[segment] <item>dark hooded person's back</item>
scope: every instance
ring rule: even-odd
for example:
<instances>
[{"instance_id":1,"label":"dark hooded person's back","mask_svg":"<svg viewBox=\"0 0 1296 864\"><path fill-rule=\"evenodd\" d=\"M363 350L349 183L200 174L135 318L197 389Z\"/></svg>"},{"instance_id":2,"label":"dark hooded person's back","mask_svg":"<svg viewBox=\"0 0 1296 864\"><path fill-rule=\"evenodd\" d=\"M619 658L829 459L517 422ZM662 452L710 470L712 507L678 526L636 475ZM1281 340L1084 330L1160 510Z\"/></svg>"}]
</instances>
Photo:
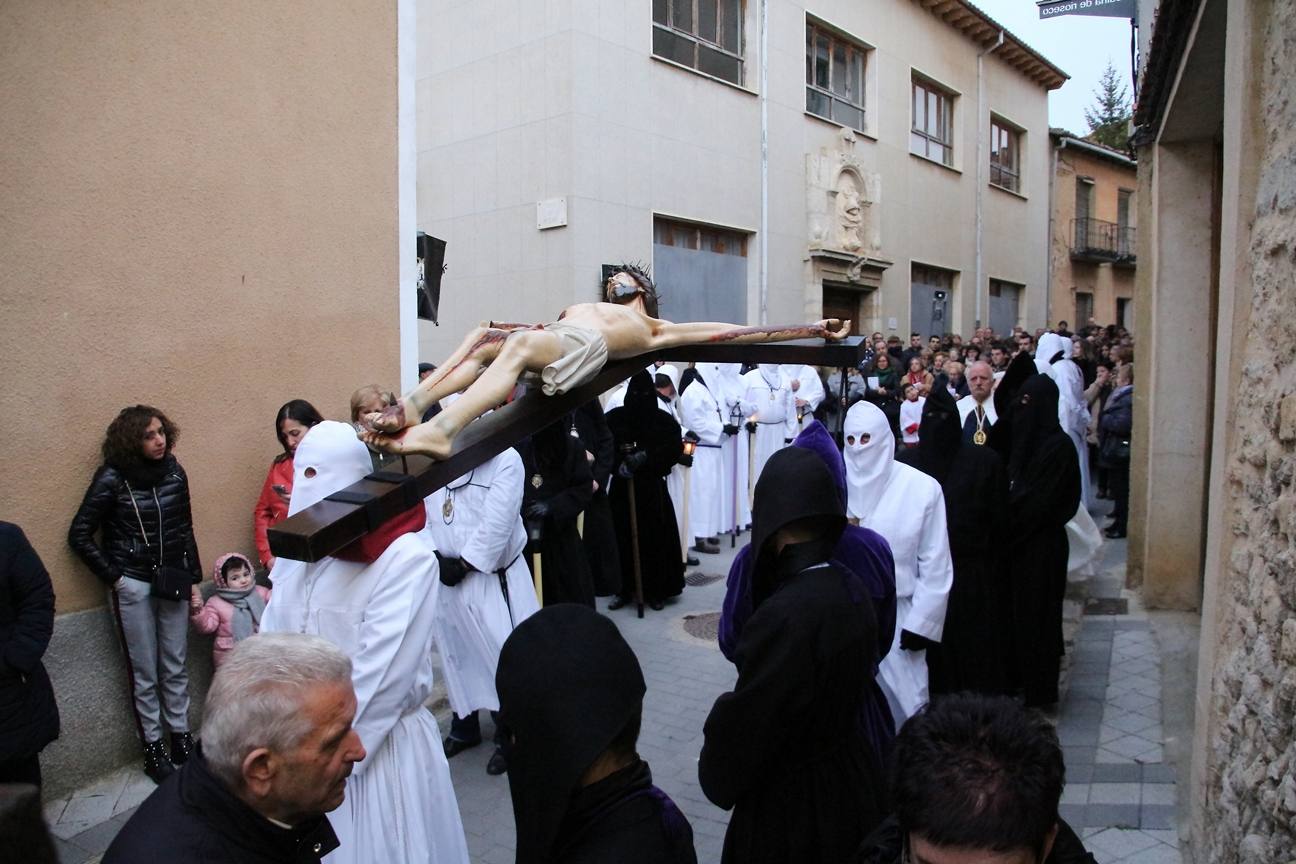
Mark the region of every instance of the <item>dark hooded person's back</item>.
<instances>
[{"instance_id":1,"label":"dark hooded person's back","mask_svg":"<svg viewBox=\"0 0 1296 864\"><path fill-rule=\"evenodd\" d=\"M1010 596L1005 542L1008 520L1007 479L1001 458L992 447L963 441L956 402L943 386L935 386L924 404L919 447L900 451L896 460L923 471L941 484L946 510L948 535L954 574L941 642L926 649L932 696L966 690L987 693L1007 693L1011 687L1009 651Z\"/></svg>"},{"instance_id":2,"label":"dark hooded person's back","mask_svg":"<svg viewBox=\"0 0 1296 864\"><path fill-rule=\"evenodd\" d=\"M518 625L502 648L496 680L502 722L511 732L508 775L516 826L518 864L696 864L691 828L675 803L653 784L649 767L635 751L646 687L641 668L632 650L612 622L587 607L571 604L547 606Z\"/></svg>"},{"instance_id":3,"label":"dark hooded person's back","mask_svg":"<svg viewBox=\"0 0 1296 864\"><path fill-rule=\"evenodd\" d=\"M876 625L871 602L852 596L853 578L829 560L845 525L845 508L820 457L802 448L786 448L770 458L756 486L752 549L757 550L752 582L753 610L739 637L734 659L740 673L734 690L719 696L706 721L698 774L704 793L716 805L733 811L724 843L723 862L838 862L846 860L881 818L879 771L860 724L867 679L877 662Z\"/></svg>"}]
</instances>

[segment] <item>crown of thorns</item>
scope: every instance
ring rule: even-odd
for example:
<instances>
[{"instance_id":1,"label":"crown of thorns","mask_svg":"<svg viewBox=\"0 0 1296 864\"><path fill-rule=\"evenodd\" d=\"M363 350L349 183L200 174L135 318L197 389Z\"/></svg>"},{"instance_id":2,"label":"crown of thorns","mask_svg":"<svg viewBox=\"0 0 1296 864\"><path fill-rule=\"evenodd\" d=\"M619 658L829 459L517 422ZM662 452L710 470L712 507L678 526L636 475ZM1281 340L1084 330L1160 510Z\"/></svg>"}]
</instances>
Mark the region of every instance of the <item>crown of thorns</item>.
<instances>
[{"instance_id":1,"label":"crown of thorns","mask_svg":"<svg viewBox=\"0 0 1296 864\"><path fill-rule=\"evenodd\" d=\"M616 273L625 273L633 279L639 288L639 293L643 295L649 314L655 316L660 297L650 276L647 267L641 263L631 263L627 262L614 266L612 273L614 277ZM620 303L626 303L630 298L616 295L609 279L603 283L604 297L607 302Z\"/></svg>"}]
</instances>

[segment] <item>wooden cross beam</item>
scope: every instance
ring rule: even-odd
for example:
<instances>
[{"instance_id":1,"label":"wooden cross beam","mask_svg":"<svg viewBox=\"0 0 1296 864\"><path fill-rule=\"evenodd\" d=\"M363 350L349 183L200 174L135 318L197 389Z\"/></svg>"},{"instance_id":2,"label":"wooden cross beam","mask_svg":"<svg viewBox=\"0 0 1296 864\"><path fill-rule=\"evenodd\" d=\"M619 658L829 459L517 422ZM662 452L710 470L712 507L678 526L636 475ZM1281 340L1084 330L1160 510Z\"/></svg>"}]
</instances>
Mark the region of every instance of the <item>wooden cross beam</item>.
<instances>
[{"instance_id":1,"label":"wooden cross beam","mask_svg":"<svg viewBox=\"0 0 1296 864\"><path fill-rule=\"evenodd\" d=\"M274 556L313 563L338 551L422 499L625 380L655 360L698 362L802 364L842 368L856 365L863 357L868 344L858 335L833 343L817 339L757 344L704 344L678 347L609 363L594 380L562 395L546 396L534 387L513 402L469 424L455 439L451 456L442 462L415 455L406 458L407 472L379 471L268 529L270 550Z\"/></svg>"}]
</instances>

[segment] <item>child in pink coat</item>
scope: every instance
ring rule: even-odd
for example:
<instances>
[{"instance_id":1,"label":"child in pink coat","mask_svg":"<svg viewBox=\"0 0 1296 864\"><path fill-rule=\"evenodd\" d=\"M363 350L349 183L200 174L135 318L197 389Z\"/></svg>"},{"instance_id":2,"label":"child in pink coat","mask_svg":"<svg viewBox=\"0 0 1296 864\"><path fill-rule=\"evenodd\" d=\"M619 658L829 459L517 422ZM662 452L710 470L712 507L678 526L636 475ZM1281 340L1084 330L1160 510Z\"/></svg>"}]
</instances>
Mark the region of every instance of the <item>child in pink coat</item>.
<instances>
[{"instance_id":1,"label":"child in pink coat","mask_svg":"<svg viewBox=\"0 0 1296 864\"><path fill-rule=\"evenodd\" d=\"M270 590L255 584L254 572L250 560L239 553L227 553L216 560L213 575L216 590L204 604L198 599L191 601L191 621L198 631L205 634L216 634L213 650L213 662L218 669L236 643L258 632L259 624L271 594Z\"/></svg>"}]
</instances>

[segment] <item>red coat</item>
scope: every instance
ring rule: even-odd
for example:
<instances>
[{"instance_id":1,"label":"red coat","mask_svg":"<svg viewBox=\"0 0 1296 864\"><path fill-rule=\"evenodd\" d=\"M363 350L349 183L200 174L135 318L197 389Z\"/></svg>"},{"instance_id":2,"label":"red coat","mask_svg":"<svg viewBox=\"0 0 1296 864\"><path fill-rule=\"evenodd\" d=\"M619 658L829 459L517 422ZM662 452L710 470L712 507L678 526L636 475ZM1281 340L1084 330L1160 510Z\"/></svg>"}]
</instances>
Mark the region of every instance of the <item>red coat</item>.
<instances>
[{"instance_id":1,"label":"red coat","mask_svg":"<svg viewBox=\"0 0 1296 864\"><path fill-rule=\"evenodd\" d=\"M263 567L268 567L272 557L267 536L267 529L286 518L288 511L288 506L273 488L274 484L281 484L291 493L294 470L292 456L272 463L254 510L254 535L258 558Z\"/></svg>"}]
</instances>

